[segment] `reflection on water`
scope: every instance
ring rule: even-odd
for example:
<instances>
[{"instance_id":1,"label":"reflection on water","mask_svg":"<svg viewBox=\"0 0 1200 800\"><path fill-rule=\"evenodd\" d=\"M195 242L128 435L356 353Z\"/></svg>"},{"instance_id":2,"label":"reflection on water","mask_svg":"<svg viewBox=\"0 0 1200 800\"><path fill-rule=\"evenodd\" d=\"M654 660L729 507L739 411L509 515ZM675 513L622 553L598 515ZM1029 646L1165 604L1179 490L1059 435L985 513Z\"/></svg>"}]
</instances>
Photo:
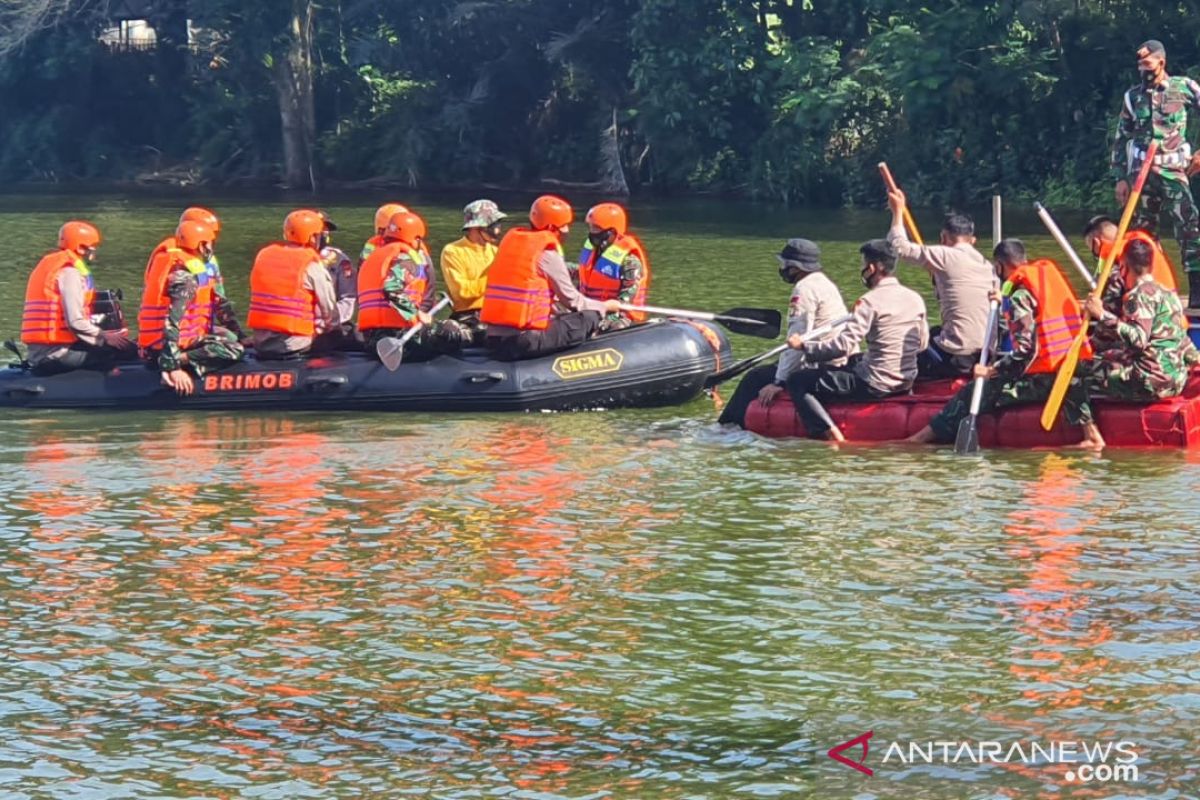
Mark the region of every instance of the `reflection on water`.
<instances>
[{"instance_id":1,"label":"reflection on water","mask_svg":"<svg viewBox=\"0 0 1200 800\"><path fill-rule=\"evenodd\" d=\"M1112 794L1069 783L1059 767L880 765L870 780L825 758L830 746L872 728L881 739L1111 737L1135 741L1144 760L1135 796L1185 797L1196 784L1197 526L1161 507L1186 508L1200 471L1182 454L1122 454L1113 458L1010 452L966 460L944 453L751 441L687 418L711 413L698 404L680 412L475 417L153 416L28 415L9 422L0 441L6 488L0 508L0 794L6 797L353 797L401 795L571 797L1098 797Z\"/></svg>"}]
</instances>

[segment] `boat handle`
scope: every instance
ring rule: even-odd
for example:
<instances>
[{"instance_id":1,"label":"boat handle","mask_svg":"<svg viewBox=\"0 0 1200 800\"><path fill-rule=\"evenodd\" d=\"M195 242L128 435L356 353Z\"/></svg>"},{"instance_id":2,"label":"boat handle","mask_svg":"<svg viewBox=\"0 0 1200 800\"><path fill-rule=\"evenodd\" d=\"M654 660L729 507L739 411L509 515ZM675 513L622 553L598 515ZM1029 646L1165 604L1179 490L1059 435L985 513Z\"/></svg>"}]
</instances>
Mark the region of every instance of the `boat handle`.
<instances>
[{"instance_id":1,"label":"boat handle","mask_svg":"<svg viewBox=\"0 0 1200 800\"><path fill-rule=\"evenodd\" d=\"M45 392L45 387L39 384L34 384L36 385L16 387L9 389L5 392L6 396L14 398L23 397L34 397L39 396Z\"/></svg>"},{"instance_id":2,"label":"boat handle","mask_svg":"<svg viewBox=\"0 0 1200 800\"><path fill-rule=\"evenodd\" d=\"M494 371L492 372L485 372L465 373L462 377L470 383L498 382L504 380L506 376L505 372Z\"/></svg>"},{"instance_id":3,"label":"boat handle","mask_svg":"<svg viewBox=\"0 0 1200 800\"><path fill-rule=\"evenodd\" d=\"M329 376L313 376L305 379L304 384L307 389L312 390L330 390L348 383L348 378L344 375L333 375Z\"/></svg>"}]
</instances>

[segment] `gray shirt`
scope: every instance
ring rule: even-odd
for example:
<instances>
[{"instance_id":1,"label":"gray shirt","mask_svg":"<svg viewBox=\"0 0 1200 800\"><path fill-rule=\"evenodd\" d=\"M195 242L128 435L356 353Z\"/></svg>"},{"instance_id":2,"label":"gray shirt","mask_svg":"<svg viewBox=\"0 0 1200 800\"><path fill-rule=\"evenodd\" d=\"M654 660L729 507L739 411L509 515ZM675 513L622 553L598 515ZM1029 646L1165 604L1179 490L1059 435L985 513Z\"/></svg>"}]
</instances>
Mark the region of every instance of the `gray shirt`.
<instances>
[{"instance_id":1,"label":"gray shirt","mask_svg":"<svg viewBox=\"0 0 1200 800\"><path fill-rule=\"evenodd\" d=\"M983 347L986 325L989 314L989 292L998 285L992 265L971 244L959 243L953 246L937 245L922 246L911 242L902 226L893 226L888 232L888 239L902 259L923 265L932 275L939 303L942 326L934 341L942 350L953 355L969 355L978 353Z\"/></svg>"},{"instance_id":2,"label":"gray shirt","mask_svg":"<svg viewBox=\"0 0 1200 800\"><path fill-rule=\"evenodd\" d=\"M328 247L321 250L322 259L329 271L335 290L340 324L346 324L353 320L357 304L357 290L358 268L347 254L338 248Z\"/></svg>"},{"instance_id":3,"label":"gray shirt","mask_svg":"<svg viewBox=\"0 0 1200 800\"><path fill-rule=\"evenodd\" d=\"M86 278L76 269L70 267L59 270L56 281L67 325L82 344L97 345L102 330L91 320L91 309L85 305L84 300L87 291ZM66 352L69 346L59 344L29 345L27 358L33 364L59 358Z\"/></svg>"},{"instance_id":4,"label":"gray shirt","mask_svg":"<svg viewBox=\"0 0 1200 800\"><path fill-rule=\"evenodd\" d=\"M845 303L836 285L823 272L819 271L808 275L794 284L789 305L789 316L788 335L804 333L847 314ZM782 383L796 370L812 366L806 356L806 351L788 348L781 357L776 370L775 381ZM842 366L845 362L845 358L831 359L830 366Z\"/></svg>"},{"instance_id":5,"label":"gray shirt","mask_svg":"<svg viewBox=\"0 0 1200 800\"><path fill-rule=\"evenodd\" d=\"M853 368L859 377L881 394L909 391L917 375L917 357L928 345L928 333L926 307L920 295L904 286L893 275L882 279L855 303L852 320L831 338L804 344L804 349L809 358L815 361L827 361L857 350L861 341L865 338L868 350Z\"/></svg>"},{"instance_id":6,"label":"gray shirt","mask_svg":"<svg viewBox=\"0 0 1200 800\"><path fill-rule=\"evenodd\" d=\"M314 292L317 308L316 330L318 335L335 328L339 325L339 313L334 285L328 269L319 261L315 261L306 268L304 287ZM255 330L254 335L254 344L256 352L267 355L279 356L302 352L310 348L314 337L294 336L274 331L265 331Z\"/></svg>"},{"instance_id":7,"label":"gray shirt","mask_svg":"<svg viewBox=\"0 0 1200 800\"><path fill-rule=\"evenodd\" d=\"M575 287L569 270L562 255L555 250L545 250L539 258L537 268L548 281L554 296L554 313L559 314L580 311L595 311L603 314L606 309L603 302L586 297ZM521 330L510 326L488 325L488 335L497 336L506 336L518 334Z\"/></svg>"}]
</instances>

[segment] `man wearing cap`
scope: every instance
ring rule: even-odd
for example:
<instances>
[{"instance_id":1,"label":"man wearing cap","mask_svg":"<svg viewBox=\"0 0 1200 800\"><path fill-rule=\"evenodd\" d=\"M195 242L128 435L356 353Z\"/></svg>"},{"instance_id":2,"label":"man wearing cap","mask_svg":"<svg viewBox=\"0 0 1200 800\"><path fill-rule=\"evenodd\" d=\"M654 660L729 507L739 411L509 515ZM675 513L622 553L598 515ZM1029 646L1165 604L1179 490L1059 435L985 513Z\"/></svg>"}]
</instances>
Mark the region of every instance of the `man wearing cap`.
<instances>
[{"instance_id":1,"label":"man wearing cap","mask_svg":"<svg viewBox=\"0 0 1200 800\"><path fill-rule=\"evenodd\" d=\"M797 238L788 241L778 256L780 278L793 286L789 306L789 335L804 333L848 314L845 303L836 285L826 276L820 263L820 250L817 244L807 239ZM720 416L719 423L743 425L745 412L755 397L764 405L771 405L786 387L788 379L795 371L816 366L803 350L788 349L776 364L759 367L746 374ZM846 357L830 359L827 363L834 367L845 366Z\"/></svg>"},{"instance_id":2,"label":"man wearing cap","mask_svg":"<svg viewBox=\"0 0 1200 800\"><path fill-rule=\"evenodd\" d=\"M1186 76L1167 75L1165 48L1159 40L1149 40L1140 45L1136 52L1140 81L1124 93L1122 107L1113 141L1111 162L1117 203L1127 202L1132 176L1140 169L1151 141L1158 141L1158 150L1141 196L1133 227L1156 233L1160 213L1165 210L1171 215L1189 285L1189 308L1200 308L1200 216L1190 191L1189 176L1200 169L1200 154L1194 156L1186 139L1189 110L1200 110L1200 83Z\"/></svg>"},{"instance_id":3,"label":"man wearing cap","mask_svg":"<svg viewBox=\"0 0 1200 800\"><path fill-rule=\"evenodd\" d=\"M941 324L930 331L931 340L928 349L920 355L918 365L920 378L949 378L970 375L979 359L990 309L989 293L998 285L992 265L975 247L974 221L965 214L953 213L946 215L940 235L940 244L919 245L909 240L903 221L906 199L899 189L889 192L888 201L892 214L892 222L887 238L900 260L922 265L932 277L939 305Z\"/></svg>"},{"instance_id":4,"label":"man wearing cap","mask_svg":"<svg viewBox=\"0 0 1200 800\"><path fill-rule=\"evenodd\" d=\"M479 322L479 312L483 305L488 270L496 255L502 232L501 222L507 215L500 211L496 203L486 198L471 202L464 208L463 237L446 245L441 252L440 266L452 303L451 318L470 329L476 344L481 344L486 334L486 326Z\"/></svg>"}]
</instances>

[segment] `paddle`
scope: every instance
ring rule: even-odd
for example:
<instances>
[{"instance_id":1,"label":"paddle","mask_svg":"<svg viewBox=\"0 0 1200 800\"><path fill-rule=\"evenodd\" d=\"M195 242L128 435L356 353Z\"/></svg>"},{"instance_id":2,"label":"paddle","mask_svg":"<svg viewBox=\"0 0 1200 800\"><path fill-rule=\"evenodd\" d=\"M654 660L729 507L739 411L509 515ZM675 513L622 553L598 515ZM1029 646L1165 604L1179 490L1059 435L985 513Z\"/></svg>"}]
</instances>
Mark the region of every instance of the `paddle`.
<instances>
[{"instance_id":1,"label":"paddle","mask_svg":"<svg viewBox=\"0 0 1200 800\"><path fill-rule=\"evenodd\" d=\"M704 388L709 389L743 374L759 364L783 353L789 346L785 343L764 352L737 362L724 369L709 376L704 383ZM807 339L821 337L838 327L847 323L853 318L853 314L847 314L802 334Z\"/></svg>"},{"instance_id":2,"label":"paddle","mask_svg":"<svg viewBox=\"0 0 1200 800\"><path fill-rule=\"evenodd\" d=\"M1043 429L1048 431L1053 427L1078 364L1082 347L1088 336L1090 319L1085 312L1082 317L1079 331L1060 366L1040 420ZM1123 242L1157 151L1157 141L1152 141L1146 153L1144 162L1129 195L1114 242ZM1103 260L1091 296L1099 296L1109 277L1114 264L1118 248L1114 246Z\"/></svg>"},{"instance_id":3,"label":"paddle","mask_svg":"<svg viewBox=\"0 0 1200 800\"><path fill-rule=\"evenodd\" d=\"M993 249L1002 239L1002 199L1000 195L993 195L992 200L992 225Z\"/></svg>"},{"instance_id":4,"label":"paddle","mask_svg":"<svg viewBox=\"0 0 1200 800\"><path fill-rule=\"evenodd\" d=\"M923 240L912 215L906 204L903 210L903 219L911 237L916 244L923 246L924 244ZM878 168L881 175L889 192L898 192L899 188L886 163L887 162L879 162Z\"/></svg>"},{"instance_id":5,"label":"paddle","mask_svg":"<svg viewBox=\"0 0 1200 800\"><path fill-rule=\"evenodd\" d=\"M761 338L774 339L781 335L782 315L778 310L761 308L733 308L721 313L701 312L653 306L645 306L620 304L621 310L707 321L715 321L732 332Z\"/></svg>"},{"instance_id":6,"label":"paddle","mask_svg":"<svg viewBox=\"0 0 1200 800\"><path fill-rule=\"evenodd\" d=\"M1045 207L1039 202L1035 202L1034 207L1040 219L1088 285L1091 290L1096 289L1096 282Z\"/></svg>"},{"instance_id":7,"label":"paddle","mask_svg":"<svg viewBox=\"0 0 1200 800\"><path fill-rule=\"evenodd\" d=\"M977 424L983 389L987 378L977 377L974 382L969 415L960 422L955 443L955 452L959 454L973 454L979 450L978 428ZM989 316L979 363L983 367L987 366L998 319L1000 304L994 300L991 304Z\"/></svg>"},{"instance_id":8,"label":"paddle","mask_svg":"<svg viewBox=\"0 0 1200 800\"><path fill-rule=\"evenodd\" d=\"M376 352L383 364L390 372L394 372L402 365L404 345L425 327L422 323L417 322L401 337L386 337L379 340L376 346ZM450 296L442 294L441 299L429 312L432 317L451 302Z\"/></svg>"}]
</instances>

